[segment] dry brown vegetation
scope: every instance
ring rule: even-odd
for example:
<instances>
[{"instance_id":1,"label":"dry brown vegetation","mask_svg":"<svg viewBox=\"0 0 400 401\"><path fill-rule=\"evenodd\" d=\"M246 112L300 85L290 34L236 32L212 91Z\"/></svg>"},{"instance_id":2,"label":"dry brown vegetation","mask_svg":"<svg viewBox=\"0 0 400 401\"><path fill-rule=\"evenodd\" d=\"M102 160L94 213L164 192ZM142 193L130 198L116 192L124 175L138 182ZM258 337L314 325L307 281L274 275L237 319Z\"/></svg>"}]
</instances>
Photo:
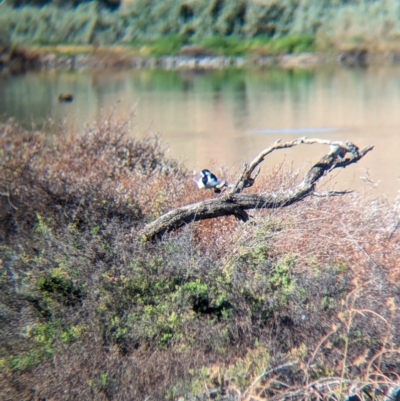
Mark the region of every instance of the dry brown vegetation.
<instances>
[{"instance_id":1,"label":"dry brown vegetation","mask_svg":"<svg viewBox=\"0 0 400 401\"><path fill-rule=\"evenodd\" d=\"M210 399L260 400L307 399L342 399L350 393L365 399L382 399L399 386L400 324L400 205L355 194L331 198L312 197L282 209L254 211L248 223L238 223L232 216L193 223L153 244L139 241L136 233L167 210L216 195L197 189L185 167L167 158L158 138L129 139L127 122L112 122L111 116L105 116L82 133L66 137L60 133L50 146L41 132L26 132L11 122L0 127L0 398L6 400L111 400ZM291 186L300 178L282 166L271 172L262 171L254 187L245 191L274 190ZM235 177L231 171L225 178Z\"/></svg>"}]
</instances>

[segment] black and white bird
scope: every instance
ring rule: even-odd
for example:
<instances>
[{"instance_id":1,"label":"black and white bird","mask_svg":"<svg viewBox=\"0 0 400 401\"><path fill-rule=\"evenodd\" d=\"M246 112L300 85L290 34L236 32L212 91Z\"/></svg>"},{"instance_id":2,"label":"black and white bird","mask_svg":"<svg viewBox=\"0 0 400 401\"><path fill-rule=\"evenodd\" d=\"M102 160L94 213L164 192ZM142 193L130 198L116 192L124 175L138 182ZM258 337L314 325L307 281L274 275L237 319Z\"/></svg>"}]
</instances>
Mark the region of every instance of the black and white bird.
<instances>
[{"instance_id":1,"label":"black and white bird","mask_svg":"<svg viewBox=\"0 0 400 401\"><path fill-rule=\"evenodd\" d=\"M222 181L218 180L216 176L207 169L205 169L201 171L201 177L197 180L195 180L196 183L199 189L214 189L214 192L219 193L221 192L221 188L227 185L225 181Z\"/></svg>"}]
</instances>

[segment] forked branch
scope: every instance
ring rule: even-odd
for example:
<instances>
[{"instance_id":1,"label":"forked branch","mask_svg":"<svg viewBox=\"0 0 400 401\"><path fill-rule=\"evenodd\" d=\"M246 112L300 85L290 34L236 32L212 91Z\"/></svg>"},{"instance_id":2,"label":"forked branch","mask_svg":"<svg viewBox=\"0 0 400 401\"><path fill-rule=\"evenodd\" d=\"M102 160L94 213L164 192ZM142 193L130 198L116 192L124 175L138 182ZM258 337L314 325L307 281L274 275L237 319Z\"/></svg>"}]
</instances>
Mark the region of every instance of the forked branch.
<instances>
[{"instance_id":1,"label":"forked branch","mask_svg":"<svg viewBox=\"0 0 400 401\"><path fill-rule=\"evenodd\" d=\"M373 149L373 145L361 150L351 142L332 141L320 139L309 139L305 137L283 143L278 141L258 154L253 161L245 165L241 175L231 189L225 192L222 196L192 204L169 211L148 225L139 233L142 238L149 240L160 238L166 233L193 222L222 216L233 215L241 221L248 221L248 215L246 210L276 208L290 205L301 200L314 193L316 183L325 175L337 168L344 168L349 165L357 162ZM253 185L258 175L259 169L252 178L253 171L264 161L266 156L276 150L290 148L300 144L316 144L314 143L330 145L330 152L321 158L308 172L300 183L295 187L289 190L246 194L243 190ZM331 191L324 196L342 195L347 192L336 193Z\"/></svg>"}]
</instances>

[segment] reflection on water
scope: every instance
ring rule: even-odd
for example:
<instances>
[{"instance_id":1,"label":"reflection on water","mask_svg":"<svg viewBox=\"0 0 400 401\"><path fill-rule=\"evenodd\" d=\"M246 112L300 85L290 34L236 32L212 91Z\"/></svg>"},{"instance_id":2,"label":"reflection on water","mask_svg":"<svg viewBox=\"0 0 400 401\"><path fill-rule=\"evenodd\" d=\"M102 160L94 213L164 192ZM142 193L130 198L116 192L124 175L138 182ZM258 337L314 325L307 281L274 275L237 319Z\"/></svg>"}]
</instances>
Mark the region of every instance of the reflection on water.
<instances>
[{"instance_id":1,"label":"reflection on water","mask_svg":"<svg viewBox=\"0 0 400 401\"><path fill-rule=\"evenodd\" d=\"M400 148L400 68L372 68L365 70L346 70L338 68L313 71L284 71L280 70L250 71L235 70L201 73L151 70L140 71L72 73L68 72L36 73L12 77L0 77L0 116L14 116L27 126L43 124L49 116L58 121L67 118L67 125L79 130L84 123L93 121L101 110L115 107L115 114L119 117L125 116L136 106L136 131L142 133L149 129L162 133L171 155L185 161L188 166L198 170L212 165L237 166L256 155L260 150L279 138L290 140L300 136L318 137L336 140L351 140L362 147L373 143L376 148L359 163L338 174L330 184L339 189L348 188L365 189L366 185L359 177L365 175L365 169L370 169L371 178L379 182L377 194L386 194L391 200L396 197L400 188L398 179L400 175L398 159ZM304 146L271 155L265 164L267 168L285 159L293 162L294 167L308 166L322 155L325 149L321 146ZM58 104L59 93L73 93L75 102L68 104Z\"/></svg>"}]
</instances>

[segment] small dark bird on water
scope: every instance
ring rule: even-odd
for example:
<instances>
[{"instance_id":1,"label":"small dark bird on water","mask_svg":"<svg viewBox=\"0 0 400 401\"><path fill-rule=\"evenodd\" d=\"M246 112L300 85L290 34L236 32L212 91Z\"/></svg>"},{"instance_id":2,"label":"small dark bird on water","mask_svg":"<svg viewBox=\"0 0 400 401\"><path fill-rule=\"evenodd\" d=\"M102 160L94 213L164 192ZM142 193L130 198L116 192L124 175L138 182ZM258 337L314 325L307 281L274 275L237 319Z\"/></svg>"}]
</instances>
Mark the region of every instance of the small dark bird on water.
<instances>
[{"instance_id":1,"label":"small dark bird on water","mask_svg":"<svg viewBox=\"0 0 400 401\"><path fill-rule=\"evenodd\" d=\"M74 100L74 96L70 93L61 93L63 94L59 94L58 99L59 102L62 103L70 103Z\"/></svg>"}]
</instances>

